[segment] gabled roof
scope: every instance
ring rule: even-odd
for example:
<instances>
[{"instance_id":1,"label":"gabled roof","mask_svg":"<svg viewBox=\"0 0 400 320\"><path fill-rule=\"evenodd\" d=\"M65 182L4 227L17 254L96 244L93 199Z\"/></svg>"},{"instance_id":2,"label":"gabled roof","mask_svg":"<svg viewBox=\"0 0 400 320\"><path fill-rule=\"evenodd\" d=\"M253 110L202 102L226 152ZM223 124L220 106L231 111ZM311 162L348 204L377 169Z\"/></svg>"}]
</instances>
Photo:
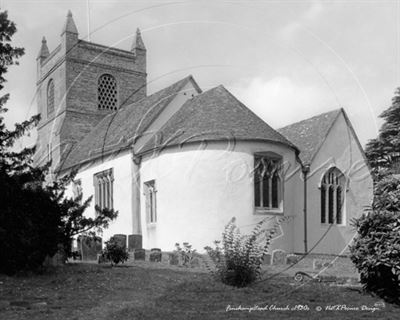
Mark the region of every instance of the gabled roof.
<instances>
[{"instance_id":1,"label":"gabled roof","mask_svg":"<svg viewBox=\"0 0 400 320\"><path fill-rule=\"evenodd\" d=\"M343 112L342 108L315 116L287 126L277 130L299 148L300 152L299 156L303 164L303 165L310 164L325 140L331 128L341 112Z\"/></svg>"},{"instance_id":2,"label":"gabled roof","mask_svg":"<svg viewBox=\"0 0 400 320\"><path fill-rule=\"evenodd\" d=\"M192 98L184 103L184 104L165 124L156 135L151 138L139 152L143 153L162 148L194 142L217 141L254 140L259 140L282 144L289 146L298 151L296 147L283 136L272 128L256 115L237 99L226 89L222 86L218 86Z\"/></svg>"},{"instance_id":3,"label":"gabled roof","mask_svg":"<svg viewBox=\"0 0 400 320\"><path fill-rule=\"evenodd\" d=\"M74 147L61 165L58 171L62 171L90 161L116 151L119 151L130 146L135 139L139 137L188 82L192 82L198 91L201 92L191 75L165 88L130 105L122 107L117 111L108 115L81 141Z\"/></svg>"}]
</instances>

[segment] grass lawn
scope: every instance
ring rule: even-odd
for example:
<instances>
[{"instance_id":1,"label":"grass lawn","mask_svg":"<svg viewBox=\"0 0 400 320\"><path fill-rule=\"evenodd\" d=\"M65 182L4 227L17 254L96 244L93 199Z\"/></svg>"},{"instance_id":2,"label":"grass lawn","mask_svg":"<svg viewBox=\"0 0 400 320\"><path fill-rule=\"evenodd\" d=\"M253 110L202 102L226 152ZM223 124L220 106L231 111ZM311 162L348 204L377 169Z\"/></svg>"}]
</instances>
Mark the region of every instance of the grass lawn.
<instances>
[{"instance_id":1,"label":"grass lawn","mask_svg":"<svg viewBox=\"0 0 400 320\"><path fill-rule=\"evenodd\" d=\"M400 319L400 309L390 304L383 305L380 299L361 293L359 289L333 286L326 283L307 282L300 285L294 282L293 278L285 274L247 288L233 288L214 281L208 274L201 270L172 267L166 267L158 263L139 262L124 266L111 268L105 265L85 264L70 264L43 275L8 277L0 275L0 319L64 319L166 319L314 319ZM349 308L374 307L378 303L379 310L374 311L331 311L323 310L330 305L345 305ZM252 311L234 311L233 309L257 306L268 307L264 310ZM299 305L309 309L304 311L294 310L276 310L276 308L295 308ZM322 307L323 311L315 311L318 306ZM227 311L229 305L232 309Z\"/></svg>"}]
</instances>

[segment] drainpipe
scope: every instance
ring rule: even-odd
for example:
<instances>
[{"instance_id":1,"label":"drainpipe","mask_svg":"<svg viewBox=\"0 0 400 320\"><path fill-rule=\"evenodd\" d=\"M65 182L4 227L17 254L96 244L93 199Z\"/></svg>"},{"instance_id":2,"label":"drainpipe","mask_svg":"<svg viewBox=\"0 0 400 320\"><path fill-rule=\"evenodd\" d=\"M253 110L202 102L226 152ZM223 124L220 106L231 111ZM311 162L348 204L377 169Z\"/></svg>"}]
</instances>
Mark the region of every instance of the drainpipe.
<instances>
[{"instance_id":1,"label":"drainpipe","mask_svg":"<svg viewBox=\"0 0 400 320\"><path fill-rule=\"evenodd\" d=\"M132 215L133 223L133 235L142 235L141 221L140 200L140 172L141 162L142 158L134 153L133 148L132 149L132 161L133 165L132 180L132 211L133 217Z\"/></svg>"},{"instance_id":2,"label":"drainpipe","mask_svg":"<svg viewBox=\"0 0 400 320\"><path fill-rule=\"evenodd\" d=\"M307 176L310 170L310 165L307 164L307 165L302 166L303 177L304 187L304 206L303 210L304 216L304 253L307 254L308 252L307 230Z\"/></svg>"}]
</instances>

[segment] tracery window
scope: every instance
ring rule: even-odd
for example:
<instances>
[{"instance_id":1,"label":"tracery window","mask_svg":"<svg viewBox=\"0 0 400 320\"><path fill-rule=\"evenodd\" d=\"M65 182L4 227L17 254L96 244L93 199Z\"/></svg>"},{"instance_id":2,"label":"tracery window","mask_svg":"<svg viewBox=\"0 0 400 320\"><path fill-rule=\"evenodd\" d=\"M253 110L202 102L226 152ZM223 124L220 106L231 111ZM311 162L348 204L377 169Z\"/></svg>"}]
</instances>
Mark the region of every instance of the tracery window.
<instances>
[{"instance_id":1,"label":"tracery window","mask_svg":"<svg viewBox=\"0 0 400 320\"><path fill-rule=\"evenodd\" d=\"M146 208L147 222L150 223L155 223L157 222L156 199L156 193L155 180L150 180L152 181L145 182L144 185L144 191L146 204Z\"/></svg>"},{"instance_id":2,"label":"tracery window","mask_svg":"<svg viewBox=\"0 0 400 320\"><path fill-rule=\"evenodd\" d=\"M47 113L48 117L50 115L54 112L55 99L54 88L54 82L52 79L48 82L47 91Z\"/></svg>"},{"instance_id":3,"label":"tracery window","mask_svg":"<svg viewBox=\"0 0 400 320\"><path fill-rule=\"evenodd\" d=\"M109 209L113 209L113 180L114 182L113 174L113 170L111 167L110 169L97 173L94 176L95 198L95 204L101 209L107 208Z\"/></svg>"},{"instance_id":4,"label":"tracery window","mask_svg":"<svg viewBox=\"0 0 400 320\"><path fill-rule=\"evenodd\" d=\"M321 223L336 224L343 224L343 206L344 196L343 194L345 182L345 178L343 174L339 169L335 168L330 168L325 174L322 179L321 184L320 192L321 196Z\"/></svg>"},{"instance_id":5,"label":"tracery window","mask_svg":"<svg viewBox=\"0 0 400 320\"><path fill-rule=\"evenodd\" d=\"M117 84L116 80L112 75L108 74L103 74L98 81L98 108L101 109L112 110L116 110L118 107Z\"/></svg>"},{"instance_id":6,"label":"tracery window","mask_svg":"<svg viewBox=\"0 0 400 320\"><path fill-rule=\"evenodd\" d=\"M260 156L255 156L254 181L254 198L256 208L269 210L274 209L281 209L283 200L282 193L282 179L281 175L282 167L282 163L281 158L269 156Z\"/></svg>"}]
</instances>

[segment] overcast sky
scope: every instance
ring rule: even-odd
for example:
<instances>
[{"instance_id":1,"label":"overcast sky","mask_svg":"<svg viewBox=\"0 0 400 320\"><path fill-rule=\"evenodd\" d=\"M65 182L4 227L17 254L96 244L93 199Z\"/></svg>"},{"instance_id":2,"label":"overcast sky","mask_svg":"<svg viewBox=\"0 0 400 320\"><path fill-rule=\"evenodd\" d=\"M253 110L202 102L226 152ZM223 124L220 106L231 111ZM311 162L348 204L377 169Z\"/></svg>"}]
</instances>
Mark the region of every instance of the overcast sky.
<instances>
[{"instance_id":1,"label":"overcast sky","mask_svg":"<svg viewBox=\"0 0 400 320\"><path fill-rule=\"evenodd\" d=\"M86 0L72 1L50 0L46 1L0 0L0 7L9 11L9 18L17 23L18 30L13 43L25 47L27 53L20 61L20 66L10 68L6 90L11 93L11 99L7 106L11 111L6 115L7 122L12 123L23 120L36 113L35 91L36 73L36 57L39 50L42 36L46 36L50 52L59 44L61 30L69 8L72 12L81 38L94 42L129 50L136 28L140 27L147 50L149 94L186 76L192 74L203 90L222 84L275 129L314 115L341 107L345 108L363 146L368 139L375 137L381 121L376 117L390 105L395 88L400 86L400 1L268 1L158 1Z\"/></svg>"}]
</instances>

